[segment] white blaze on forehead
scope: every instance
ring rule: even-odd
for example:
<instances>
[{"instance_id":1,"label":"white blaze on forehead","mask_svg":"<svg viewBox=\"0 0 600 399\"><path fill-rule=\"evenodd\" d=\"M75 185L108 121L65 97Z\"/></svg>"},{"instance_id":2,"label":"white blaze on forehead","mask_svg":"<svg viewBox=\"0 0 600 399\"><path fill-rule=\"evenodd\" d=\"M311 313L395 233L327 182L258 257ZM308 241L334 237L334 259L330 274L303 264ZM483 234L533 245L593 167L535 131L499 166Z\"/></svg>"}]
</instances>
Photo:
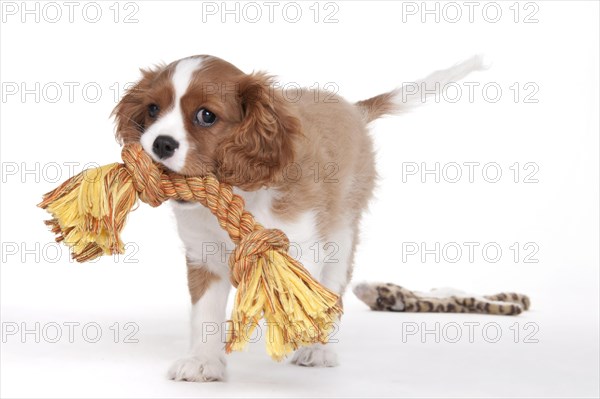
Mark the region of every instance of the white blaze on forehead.
<instances>
[{"instance_id":1,"label":"white blaze on forehead","mask_svg":"<svg viewBox=\"0 0 600 399\"><path fill-rule=\"evenodd\" d=\"M158 120L147 129L142 136L140 141L145 151L152 156L155 161L160 162L175 172L180 172L185 165L185 162L189 148L189 143L187 139L187 133L185 129L184 118L181 108L181 99L187 91L194 73L202 67L202 58L196 57L194 58L187 58L178 62L171 78L175 94L173 107L160 116ZM179 146L172 157L162 160L161 161L151 149L156 138L161 135L170 136L178 142Z\"/></svg>"},{"instance_id":2,"label":"white blaze on forehead","mask_svg":"<svg viewBox=\"0 0 600 399\"><path fill-rule=\"evenodd\" d=\"M179 106L180 99L186 92L194 72L198 70L202 63L202 58L198 57L190 58L184 59L178 62L174 72L172 78L173 85L175 89L175 96L176 100L175 107Z\"/></svg>"}]
</instances>

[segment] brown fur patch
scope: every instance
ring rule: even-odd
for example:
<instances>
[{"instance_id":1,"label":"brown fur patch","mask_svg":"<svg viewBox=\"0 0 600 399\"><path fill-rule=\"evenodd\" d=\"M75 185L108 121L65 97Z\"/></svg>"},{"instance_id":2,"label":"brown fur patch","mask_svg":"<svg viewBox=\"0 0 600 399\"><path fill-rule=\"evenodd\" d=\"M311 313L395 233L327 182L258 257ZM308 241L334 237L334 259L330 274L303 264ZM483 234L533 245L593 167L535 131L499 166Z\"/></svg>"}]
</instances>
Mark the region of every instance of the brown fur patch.
<instances>
[{"instance_id":1,"label":"brown fur patch","mask_svg":"<svg viewBox=\"0 0 600 399\"><path fill-rule=\"evenodd\" d=\"M192 264L188 261L187 264L187 268L188 286L192 304L194 304L201 298L212 283L220 279L220 278L205 267Z\"/></svg>"},{"instance_id":2,"label":"brown fur patch","mask_svg":"<svg viewBox=\"0 0 600 399\"><path fill-rule=\"evenodd\" d=\"M198 56L203 58L201 67L193 74L191 83L180 102L190 148L183 168L179 172L186 175L200 175L210 172L215 173L220 180L250 191L263 187L276 188L281 194L272 204L272 212L283 221L295 220L301 214L310 211L315 212L318 234L324 238L329 238L331 233L343 229L353 231L349 258L353 259L359 239L358 234L360 218L372 196L376 178L373 144L368 132L364 112L369 113L373 119L377 113L386 113L390 105L385 102L385 97L356 105L328 92L303 89L293 95L270 85L273 79L262 73L246 74L224 60L209 56ZM148 104L156 103L163 111L172 106L174 93L171 77L177 63L143 72L142 80L127 92L114 111L117 124L117 137L123 142L138 141L141 135L154 121L148 117ZM216 123L205 128L194 123L194 116L204 106L217 116ZM347 272L348 280L353 272L350 264ZM324 267L339 267L334 262Z\"/></svg>"},{"instance_id":3,"label":"brown fur patch","mask_svg":"<svg viewBox=\"0 0 600 399\"><path fill-rule=\"evenodd\" d=\"M395 94L394 92L388 92L368 99L357 102L356 105L363 111L364 118L367 123L386 115L392 114L396 112L397 108L394 103L393 98Z\"/></svg>"},{"instance_id":4,"label":"brown fur patch","mask_svg":"<svg viewBox=\"0 0 600 399\"><path fill-rule=\"evenodd\" d=\"M239 100L242 113L242 122L220 143L217 153L217 174L221 181L237 186L245 190L254 190L280 183L283 178L283 170L294 161L294 142L301 134L301 125L290 103L286 102L281 94L271 88L271 78L264 74L253 74L241 77L238 82L239 88Z\"/></svg>"},{"instance_id":5,"label":"brown fur patch","mask_svg":"<svg viewBox=\"0 0 600 399\"><path fill-rule=\"evenodd\" d=\"M171 82L171 78L175 65L172 64L166 67L159 67L149 70L141 70L142 74L142 79L132 87L126 91L122 99L114 109L111 115L115 117L116 125L116 130L115 134L119 142L124 144L138 141L146 128L159 116L164 112L173 107L175 93ZM148 106L155 103L159 108L159 113L152 119L148 112Z\"/></svg>"}]
</instances>

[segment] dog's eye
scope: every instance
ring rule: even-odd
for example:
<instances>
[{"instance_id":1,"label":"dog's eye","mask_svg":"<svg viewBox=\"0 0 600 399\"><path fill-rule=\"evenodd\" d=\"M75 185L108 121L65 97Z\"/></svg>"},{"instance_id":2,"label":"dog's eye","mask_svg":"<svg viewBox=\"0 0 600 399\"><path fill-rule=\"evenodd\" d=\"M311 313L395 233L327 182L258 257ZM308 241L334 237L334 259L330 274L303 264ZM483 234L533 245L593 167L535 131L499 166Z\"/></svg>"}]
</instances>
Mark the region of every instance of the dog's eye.
<instances>
[{"instance_id":1,"label":"dog's eye","mask_svg":"<svg viewBox=\"0 0 600 399\"><path fill-rule=\"evenodd\" d=\"M210 126L214 124L217 118L215 114L209 110L205 108L201 108L197 113L195 118L195 122L201 126L206 127Z\"/></svg>"},{"instance_id":2,"label":"dog's eye","mask_svg":"<svg viewBox=\"0 0 600 399\"><path fill-rule=\"evenodd\" d=\"M378 297L376 301L377 305L381 307L383 307L384 306L383 301L381 297Z\"/></svg>"},{"instance_id":3,"label":"dog's eye","mask_svg":"<svg viewBox=\"0 0 600 399\"><path fill-rule=\"evenodd\" d=\"M159 109L158 105L154 104L150 104L149 106L148 104L148 114L151 118L155 118L158 114L160 109Z\"/></svg>"}]
</instances>

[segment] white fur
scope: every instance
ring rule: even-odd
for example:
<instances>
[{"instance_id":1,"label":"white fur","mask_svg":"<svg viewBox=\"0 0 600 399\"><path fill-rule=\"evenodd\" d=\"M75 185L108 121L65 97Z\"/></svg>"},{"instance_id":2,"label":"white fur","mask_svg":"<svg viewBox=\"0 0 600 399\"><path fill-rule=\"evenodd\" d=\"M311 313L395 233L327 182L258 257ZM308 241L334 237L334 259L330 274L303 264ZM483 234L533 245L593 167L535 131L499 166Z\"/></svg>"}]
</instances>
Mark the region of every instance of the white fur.
<instances>
[{"instance_id":1,"label":"white fur","mask_svg":"<svg viewBox=\"0 0 600 399\"><path fill-rule=\"evenodd\" d=\"M160 162L175 172L179 172L185 166L185 162L189 148L189 143L186 137L186 131L180 102L181 98L186 92L194 72L202 67L202 58L196 57L181 60L176 66L175 70L172 77L172 81L175 91L175 99L173 108L169 110L147 129L141 137L140 141L144 149L155 161ZM155 140L160 135L170 136L178 142L179 146L172 157L163 160L159 159L151 149Z\"/></svg>"},{"instance_id":2,"label":"white fur","mask_svg":"<svg viewBox=\"0 0 600 399\"><path fill-rule=\"evenodd\" d=\"M337 355L331 346L333 344L324 345L319 343L308 346L302 347L295 352L291 362L296 365L308 367L333 367L338 365Z\"/></svg>"},{"instance_id":3,"label":"white fur","mask_svg":"<svg viewBox=\"0 0 600 399\"><path fill-rule=\"evenodd\" d=\"M435 71L426 77L417 81L408 83L393 91L394 95L394 100L397 106L397 113L409 110L419 105L423 104L431 97L439 97L444 90L447 84L457 82L474 71L483 70L489 68L489 64L482 55L477 55L446 69Z\"/></svg>"},{"instance_id":4,"label":"white fur","mask_svg":"<svg viewBox=\"0 0 600 399\"><path fill-rule=\"evenodd\" d=\"M353 237L355 231L349 226L339 229L331 234L326 241L320 248L323 265L322 271L320 277L320 281L328 288L337 293L342 292L348 282L348 272L351 265L352 259Z\"/></svg>"},{"instance_id":5,"label":"white fur","mask_svg":"<svg viewBox=\"0 0 600 399\"><path fill-rule=\"evenodd\" d=\"M169 371L169 377L174 380L197 381L210 381L223 380L225 375L225 367L226 363L223 351L222 329L225 318L225 309L230 288L229 278L221 278L220 280L212 283L202 297L193 305L191 315L191 347L189 355L175 362Z\"/></svg>"},{"instance_id":6,"label":"white fur","mask_svg":"<svg viewBox=\"0 0 600 399\"><path fill-rule=\"evenodd\" d=\"M169 373L170 378L177 380L206 381L224 378L223 342L220 334L206 336L206 325L221 326L226 317L224 313L229 286L227 256L234 248L234 244L208 209L202 206L172 202L179 234L186 249L186 255L192 263L207 268L222 279L217 283L213 283L192 309L192 349L189 355L175 363ZM245 192L238 189L233 190L245 199L247 209L267 228L278 228L285 232L291 243L290 253L303 264L310 273L317 278L321 275L323 283L337 292L345 285L350 255L351 231L348 229L336 234L328 241L318 235L315 212L310 211L303 214L293 221L284 221L272 212L271 205L279 193L272 189L263 189L253 192ZM337 358L332 348L316 345L302 349L296 354L293 363L306 366L333 366L337 364ZM337 253L331 257L339 262L328 265L327 272L323 271L323 248L327 242L334 242L338 248Z\"/></svg>"},{"instance_id":7,"label":"white fur","mask_svg":"<svg viewBox=\"0 0 600 399\"><path fill-rule=\"evenodd\" d=\"M198 204L182 204L172 201L177 223L178 231L186 250L186 255L193 263L205 265L214 273L220 276L227 276L228 270L227 256L236 248L225 231L208 209ZM314 212L306 212L291 222L283 221L272 212L271 207L273 201L279 194L275 189L263 189L252 192L247 192L234 188L234 192L244 198L247 210L266 228L276 228L285 232L290 241L290 252L293 257L301 262L308 271L314 276L319 277L323 266L323 258L322 253L317 257L315 246L323 246L322 239L317 232Z\"/></svg>"},{"instance_id":8,"label":"white fur","mask_svg":"<svg viewBox=\"0 0 600 399\"><path fill-rule=\"evenodd\" d=\"M225 363L223 355L217 356L199 354L197 355L179 359L170 367L168 374L169 378L178 381L204 382L215 381L222 381L225 377Z\"/></svg>"}]
</instances>

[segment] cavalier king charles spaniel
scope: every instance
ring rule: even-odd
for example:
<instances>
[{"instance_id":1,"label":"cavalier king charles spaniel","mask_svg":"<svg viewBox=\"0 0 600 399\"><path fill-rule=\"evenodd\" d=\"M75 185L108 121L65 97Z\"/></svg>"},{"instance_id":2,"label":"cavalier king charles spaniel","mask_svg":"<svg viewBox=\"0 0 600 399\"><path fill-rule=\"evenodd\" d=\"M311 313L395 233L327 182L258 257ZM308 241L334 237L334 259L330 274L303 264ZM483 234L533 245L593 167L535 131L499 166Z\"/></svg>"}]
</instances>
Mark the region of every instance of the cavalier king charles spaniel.
<instances>
[{"instance_id":1,"label":"cavalier king charles spaniel","mask_svg":"<svg viewBox=\"0 0 600 399\"><path fill-rule=\"evenodd\" d=\"M245 201L247 209L266 227L282 229L291 241L290 251L317 280L341 296L351 279L354 255L359 238L359 223L372 195L376 180L375 156L368 124L383 115L399 113L423 102L429 96L439 95L446 84L454 82L483 67L481 57L474 57L445 70L437 71L423 79L354 104L332 93L307 88L291 91L277 86L271 76L263 73L246 74L232 64L213 56L199 55L178 60L168 65L142 71L142 79L127 91L113 112L116 122L116 136L122 143L139 142L152 158L174 172L186 175L214 174L220 181L232 184ZM227 299L230 289L227 256L235 247L209 210L198 204L173 201L178 230L186 252L188 284L192 303L190 352L171 367L169 377L174 380L197 381L223 380L225 374L224 335L220 330L225 324ZM335 366L338 360L333 345L317 345L299 348L293 356L292 363L303 366Z\"/></svg>"}]
</instances>

